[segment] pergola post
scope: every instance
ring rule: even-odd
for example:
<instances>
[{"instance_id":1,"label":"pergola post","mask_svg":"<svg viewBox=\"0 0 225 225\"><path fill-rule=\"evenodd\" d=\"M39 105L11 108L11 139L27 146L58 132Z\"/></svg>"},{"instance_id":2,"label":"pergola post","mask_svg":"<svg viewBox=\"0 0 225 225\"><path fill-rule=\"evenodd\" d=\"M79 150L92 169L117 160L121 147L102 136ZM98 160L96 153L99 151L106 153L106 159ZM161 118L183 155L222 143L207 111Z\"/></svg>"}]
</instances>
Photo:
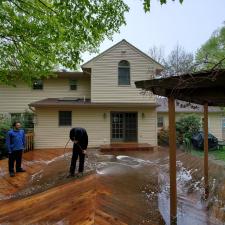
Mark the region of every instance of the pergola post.
<instances>
[{"instance_id":1,"label":"pergola post","mask_svg":"<svg viewBox=\"0 0 225 225\"><path fill-rule=\"evenodd\" d=\"M204 103L204 181L205 195L205 199L207 199L209 194L208 176L208 103Z\"/></svg>"},{"instance_id":2,"label":"pergola post","mask_svg":"<svg viewBox=\"0 0 225 225\"><path fill-rule=\"evenodd\" d=\"M172 225L177 224L177 195L176 176L176 136L175 117L175 102L174 97L170 96L169 98L168 96L169 116L169 162L170 182L170 224Z\"/></svg>"}]
</instances>

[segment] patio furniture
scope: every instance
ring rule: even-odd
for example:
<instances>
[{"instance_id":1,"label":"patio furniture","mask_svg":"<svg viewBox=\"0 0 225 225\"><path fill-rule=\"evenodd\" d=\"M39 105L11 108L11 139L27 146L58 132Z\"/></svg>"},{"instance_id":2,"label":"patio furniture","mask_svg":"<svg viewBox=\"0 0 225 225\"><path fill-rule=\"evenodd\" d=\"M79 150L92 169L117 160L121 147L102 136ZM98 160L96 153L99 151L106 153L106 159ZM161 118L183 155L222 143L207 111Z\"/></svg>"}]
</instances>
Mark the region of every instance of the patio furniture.
<instances>
[{"instance_id":1,"label":"patio furniture","mask_svg":"<svg viewBox=\"0 0 225 225\"><path fill-rule=\"evenodd\" d=\"M225 145L225 140L221 140L219 141L218 142L218 147L217 145L218 150L223 150L223 148Z\"/></svg>"}]
</instances>

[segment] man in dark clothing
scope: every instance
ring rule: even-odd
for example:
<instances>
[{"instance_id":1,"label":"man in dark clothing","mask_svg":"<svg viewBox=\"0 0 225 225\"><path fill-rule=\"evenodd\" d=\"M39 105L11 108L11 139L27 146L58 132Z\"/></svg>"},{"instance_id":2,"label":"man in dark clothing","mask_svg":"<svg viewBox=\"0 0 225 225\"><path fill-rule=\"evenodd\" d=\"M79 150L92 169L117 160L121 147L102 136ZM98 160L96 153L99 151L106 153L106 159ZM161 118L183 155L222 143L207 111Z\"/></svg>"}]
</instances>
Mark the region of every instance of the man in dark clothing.
<instances>
[{"instance_id":1,"label":"man in dark clothing","mask_svg":"<svg viewBox=\"0 0 225 225\"><path fill-rule=\"evenodd\" d=\"M13 177L15 176L14 168L15 160L16 162L16 172L25 172L25 170L21 167L22 159L22 153L25 148L25 135L24 130L20 129L21 127L21 126L20 122L14 122L13 124L13 128L7 132L6 143L9 155L9 158L8 163L10 176Z\"/></svg>"},{"instance_id":2,"label":"man in dark clothing","mask_svg":"<svg viewBox=\"0 0 225 225\"><path fill-rule=\"evenodd\" d=\"M72 177L75 175L76 163L76 162L79 156L79 162L78 177L79 177L83 175L85 158L86 151L88 144L88 136L86 131L84 128L80 128L78 127L76 128L72 128L70 131L70 138L74 143L73 148L73 152L71 160L70 171L70 173L68 177Z\"/></svg>"}]
</instances>

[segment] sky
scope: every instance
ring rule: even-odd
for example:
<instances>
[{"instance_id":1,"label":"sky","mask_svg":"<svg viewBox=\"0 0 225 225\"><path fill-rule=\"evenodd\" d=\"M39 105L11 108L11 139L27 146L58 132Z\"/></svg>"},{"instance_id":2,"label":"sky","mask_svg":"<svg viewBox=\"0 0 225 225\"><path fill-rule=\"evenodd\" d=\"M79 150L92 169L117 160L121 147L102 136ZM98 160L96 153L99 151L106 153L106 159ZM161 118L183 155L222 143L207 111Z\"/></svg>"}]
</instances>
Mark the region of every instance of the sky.
<instances>
[{"instance_id":1,"label":"sky","mask_svg":"<svg viewBox=\"0 0 225 225\"><path fill-rule=\"evenodd\" d=\"M166 55L173 49L176 44L183 46L186 51L195 53L198 48L208 40L213 32L222 25L225 20L225 0L184 0L183 4L180 4L178 0L172 1L173 0L168 0L168 3L161 6L158 0L151 0L151 10L149 14L144 12L141 0L125 0L131 10L125 16L127 25L120 27L120 33L114 34L113 41L106 39L101 45L99 49L100 53L123 39L125 39L132 44L144 52L147 53L152 46L162 47L164 50ZM91 54L85 53L83 56L84 63L89 60L97 54Z\"/></svg>"}]
</instances>

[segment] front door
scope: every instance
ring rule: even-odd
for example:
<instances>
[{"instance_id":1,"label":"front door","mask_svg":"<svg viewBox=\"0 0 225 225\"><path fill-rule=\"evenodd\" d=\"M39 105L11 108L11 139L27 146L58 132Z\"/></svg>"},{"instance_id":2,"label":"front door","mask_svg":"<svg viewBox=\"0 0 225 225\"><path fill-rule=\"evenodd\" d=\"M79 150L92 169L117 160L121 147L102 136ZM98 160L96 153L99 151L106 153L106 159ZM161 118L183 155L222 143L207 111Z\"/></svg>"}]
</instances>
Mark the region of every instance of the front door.
<instances>
[{"instance_id":1,"label":"front door","mask_svg":"<svg viewBox=\"0 0 225 225\"><path fill-rule=\"evenodd\" d=\"M137 142L137 113L135 112L112 112L111 115L111 136L112 142Z\"/></svg>"}]
</instances>

